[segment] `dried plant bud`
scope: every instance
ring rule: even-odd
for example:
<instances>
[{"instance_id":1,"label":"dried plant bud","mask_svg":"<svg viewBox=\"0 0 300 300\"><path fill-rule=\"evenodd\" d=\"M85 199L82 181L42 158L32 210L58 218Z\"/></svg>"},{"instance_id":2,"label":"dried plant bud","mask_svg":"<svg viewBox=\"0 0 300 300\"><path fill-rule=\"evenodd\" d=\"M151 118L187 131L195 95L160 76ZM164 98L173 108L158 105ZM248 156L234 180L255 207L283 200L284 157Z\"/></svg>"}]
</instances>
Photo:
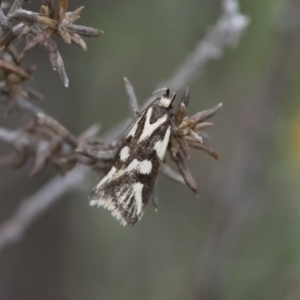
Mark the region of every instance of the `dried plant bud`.
<instances>
[{"instance_id":1,"label":"dried plant bud","mask_svg":"<svg viewBox=\"0 0 300 300\"><path fill-rule=\"evenodd\" d=\"M82 36L89 37L95 37L100 35L104 33L102 30L100 30L85 26L73 24L70 24L68 27L69 30Z\"/></svg>"},{"instance_id":2,"label":"dried plant bud","mask_svg":"<svg viewBox=\"0 0 300 300\"><path fill-rule=\"evenodd\" d=\"M176 156L180 149L180 145L177 139L173 134L171 137L170 146L170 148L169 148L171 152L172 157L173 156Z\"/></svg>"},{"instance_id":3,"label":"dried plant bud","mask_svg":"<svg viewBox=\"0 0 300 300\"><path fill-rule=\"evenodd\" d=\"M63 60L58 50L57 49L57 45L55 41L56 40L51 40L45 45L48 50L49 50L50 54L50 59L53 69L59 73L61 79L66 87L68 87L69 83L69 81L64 65Z\"/></svg>"},{"instance_id":4,"label":"dried plant bud","mask_svg":"<svg viewBox=\"0 0 300 300\"><path fill-rule=\"evenodd\" d=\"M184 155L187 159L190 159L190 148L188 142L183 138L178 138L178 143L179 141L180 148L182 151Z\"/></svg>"},{"instance_id":5,"label":"dried plant bud","mask_svg":"<svg viewBox=\"0 0 300 300\"><path fill-rule=\"evenodd\" d=\"M196 181L192 175L182 155L181 155L179 151L176 156L172 158L176 164L178 168L178 169L182 176L187 186L197 195L198 195L198 192L197 185Z\"/></svg>"},{"instance_id":6,"label":"dried plant bud","mask_svg":"<svg viewBox=\"0 0 300 300\"><path fill-rule=\"evenodd\" d=\"M68 31L65 27L58 27L58 31L61 37L64 41L65 43L70 44L71 44L71 36Z\"/></svg>"},{"instance_id":7,"label":"dried plant bud","mask_svg":"<svg viewBox=\"0 0 300 300\"><path fill-rule=\"evenodd\" d=\"M58 25L58 21L53 19L46 16L38 16L37 19L38 22L50 28L51 29L56 29Z\"/></svg>"},{"instance_id":8,"label":"dried plant bud","mask_svg":"<svg viewBox=\"0 0 300 300\"><path fill-rule=\"evenodd\" d=\"M15 37L25 37L33 36L33 38L26 46L19 59L23 59L27 52L42 44L47 48L50 53L50 58L53 69L58 72L65 86L68 87L69 83L62 58L58 51L55 36L58 36L63 39L65 43L70 44L72 43L78 46L85 51L87 50L87 45L81 36L92 37L98 36L104 32L94 28L74 24L80 17L84 7L78 7L75 11L67 12L68 2L67 0L57 0L57 5L53 5L53 1L47 0L40 8L38 13L21 9L21 5L13 9L9 14L9 24L15 21L19 21L22 22L19 27L15 26L13 32L7 24L4 33L0 41L0 46L8 46Z\"/></svg>"},{"instance_id":9,"label":"dried plant bud","mask_svg":"<svg viewBox=\"0 0 300 300\"><path fill-rule=\"evenodd\" d=\"M189 137L186 137L186 140L191 148L193 148L197 149L202 150L211 156L215 159L218 159L219 157L216 151L212 146L204 144L200 142L198 142Z\"/></svg>"},{"instance_id":10,"label":"dried plant bud","mask_svg":"<svg viewBox=\"0 0 300 300\"><path fill-rule=\"evenodd\" d=\"M46 5L41 5L40 10L39 11L40 15L44 15L48 16L49 14L49 7Z\"/></svg>"},{"instance_id":11,"label":"dried plant bud","mask_svg":"<svg viewBox=\"0 0 300 300\"><path fill-rule=\"evenodd\" d=\"M74 22L80 18L80 15L82 11L84 8L84 6L82 6L80 7L73 12L70 12L66 13L66 17L68 18L69 22L69 23L73 23Z\"/></svg>"},{"instance_id":12,"label":"dried plant bud","mask_svg":"<svg viewBox=\"0 0 300 300\"><path fill-rule=\"evenodd\" d=\"M184 138L189 137L189 141L191 140L198 143L202 143L202 138L198 134L201 130L208 127L213 124L209 122L203 122L207 119L216 113L218 109L223 105L220 104L213 108L205 111L199 112L191 117L186 117L186 108L184 102L188 104L189 94L188 90L186 90L185 94L182 99L177 109L174 114L173 118L172 127L172 131L174 138L179 140ZM182 143L181 141L181 145L185 145ZM186 150L183 151L186 153ZM182 146L185 148L187 147Z\"/></svg>"},{"instance_id":13,"label":"dried plant bud","mask_svg":"<svg viewBox=\"0 0 300 300\"><path fill-rule=\"evenodd\" d=\"M193 131L197 133L198 132L203 129L207 128L213 125L213 123L209 122L201 122L203 123L199 123L194 126Z\"/></svg>"},{"instance_id":14,"label":"dried plant bud","mask_svg":"<svg viewBox=\"0 0 300 300\"><path fill-rule=\"evenodd\" d=\"M196 183L184 159L184 157L189 160L190 156L190 148L199 149L207 153L214 158L218 160L218 155L214 149L210 144L210 140L200 131L212 125L212 122L205 122L209 117L213 116L222 105L220 104L211 109L199 112L191 117L188 117L186 107L189 102L189 91L187 88L173 116L171 130L172 134L168 148L172 159L176 162L177 166L187 185L197 194L197 190ZM204 135L205 141L203 138Z\"/></svg>"},{"instance_id":15,"label":"dried plant bud","mask_svg":"<svg viewBox=\"0 0 300 300\"><path fill-rule=\"evenodd\" d=\"M58 8L60 11L61 7L65 12L67 10L68 4L68 0L59 0L58 3Z\"/></svg>"},{"instance_id":16,"label":"dried plant bud","mask_svg":"<svg viewBox=\"0 0 300 300\"><path fill-rule=\"evenodd\" d=\"M24 70L21 68L6 61L2 59L0 59L0 67L4 69L9 72L11 72L21 77L22 78L27 79L31 78L29 74Z\"/></svg>"},{"instance_id":17,"label":"dried plant bud","mask_svg":"<svg viewBox=\"0 0 300 300\"><path fill-rule=\"evenodd\" d=\"M174 122L176 126L180 126L184 119L187 115L187 110L185 104L182 102L180 102L174 114L173 122Z\"/></svg>"},{"instance_id":18,"label":"dried plant bud","mask_svg":"<svg viewBox=\"0 0 300 300\"><path fill-rule=\"evenodd\" d=\"M182 97L181 102L182 103L186 106L184 107L188 107L190 96L190 92L188 86L185 91L185 92Z\"/></svg>"},{"instance_id":19,"label":"dried plant bud","mask_svg":"<svg viewBox=\"0 0 300 300\"><path fill-rule=\"evenodd\" d=\"M212 108L198 113L189 118L188 119L188 120L192 120L195 124L202 122L213 116L222 106L222 103L219 103L219 104Z\"/></svg>"},{"instance_id":20,"label":"dried plant bud","mask_svg":"<svg viewBox=\"0 0 300 300\"><path fill-rule=\"evenodd\" d=\"M85 51L87 51L87 46L84 40L76 33L74 33L71 37L71 39L72 43L73 43L78 46Z\"/></svg>"}]
</instances>

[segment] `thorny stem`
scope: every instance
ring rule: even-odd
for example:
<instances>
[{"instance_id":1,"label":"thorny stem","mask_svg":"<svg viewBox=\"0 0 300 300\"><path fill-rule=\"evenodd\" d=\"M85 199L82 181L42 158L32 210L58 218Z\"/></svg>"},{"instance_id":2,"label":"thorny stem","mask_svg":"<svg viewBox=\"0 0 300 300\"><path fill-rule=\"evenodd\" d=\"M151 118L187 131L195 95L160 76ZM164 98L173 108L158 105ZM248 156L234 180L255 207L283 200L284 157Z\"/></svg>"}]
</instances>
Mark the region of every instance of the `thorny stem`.
<instances>
[{"instance_id":1,"label":"thorny stem","mask_svg":"<svg viewBox=\"0 0 300 300\"><path fill-rule=\"evenodd\" d=\"M171 78L157 87L168 86L172 89L179 90L195 79L200 70L203 69L210 60L220 58L226 46L235 46L249 23L249 19L244 15L240 14L238 0L222 0L223 11L216 24L206 35L203 40L199 41L194 50L180 66ZM87 168L79 165L71 171L66 174L64 178L57 176L42 187L32 196L23 200L11 218L0 227L0 251L9 245L16 242L22 237L29 226L53 204L69 191L79 186L86 178ZM161 170L165 173L173 173L173 177L182 181L182 176L180 178L163 165ZM33 113L36 114L40 111L26 104L25 106ZM15 1L13 6L14 10L19 8L23 1ZM146 102L144 107L148 105L153 99L151 98Z\"/></svg>"}]
</instances>

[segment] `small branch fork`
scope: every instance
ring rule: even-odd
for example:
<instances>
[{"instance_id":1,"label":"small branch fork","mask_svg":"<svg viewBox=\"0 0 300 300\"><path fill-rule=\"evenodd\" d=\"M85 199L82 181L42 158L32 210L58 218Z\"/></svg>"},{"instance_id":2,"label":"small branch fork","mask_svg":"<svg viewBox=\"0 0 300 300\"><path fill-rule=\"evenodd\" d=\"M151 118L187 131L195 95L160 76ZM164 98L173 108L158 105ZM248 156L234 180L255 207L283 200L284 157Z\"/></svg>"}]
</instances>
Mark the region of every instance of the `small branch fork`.
<instances>
[{"instance_id":1,"label":"small branch fork","mask_svg":"<svg viewBox=\"0 0 300 300\"><path fill-rule=\"evenodd\" d=\"M26 162L29 156L33 156L37 159L31 175L37 174L49 163L53 165L62 173L66 173L64 178L56 177L49 182L32 196L23 200L11 219L10 219L0 227L0 251L7 245L18 241L32 222L60 197L84 181L87 168L81 165L75 166L78 162L102 173L107 171L110 167L115 153L122 140L122 136L113 143L107 145L102 139L96 138L97 128L93 127L78 137L74 136L57 121L47 115L30 103L27 99L36 97L36 92L29 91L23 88L20 74L18 74L14 90L5 91L9 95L14 95L9 100L9 112L16 108L29 112L32 117L22 128L13 132L0 128L0 138L9 143L15 151L16 157L20 151ZM213 124L206 121L211 116L220 108L221 104L209 110L198 113L191 117L187 117L186 110L189 100L189 93L187 89L174 113L172 128L172 136L168 150L172 158L178 167L179 173L164 163L161 169L162 173L175 181L186 184L197 194L196 182L193 178L187 166L186 161L190 157L189 148L202 149L216 159L217 155L206 139L206 135L201 130ZM194 51L167 82L172 89L180 89L188 84L209 61L220 57L225 46L234 46L238 41L248 23L248 19L239 13L238 1L227 0L223 2L223 13L217 23L198 44ZM132 114L135 118L139 113L138 102L133 88L130 82L125 78L125 87L129 98ZM221 50L218 56L209 54L208 48ZM14 51L10 51L8 56L10 61L16 61ZM59 190L51 197L46 197L52 191ZM34 209L30 206L43 206L43 209ZM47 205L39 205L46 198ZM44 45L50 45L42 39ZM149 104L150 98L143 107ZM22 134L22 142L18 137ZM9 162L15 161L13 156ZM12 71L6 70L9 75ZM29 75L31 70L26 70ZM159 86L166 86L166 83ZM72 185L72 181L77 183ZM236 3L235 7L232 3Z\"/></svg>"}]
</instances>

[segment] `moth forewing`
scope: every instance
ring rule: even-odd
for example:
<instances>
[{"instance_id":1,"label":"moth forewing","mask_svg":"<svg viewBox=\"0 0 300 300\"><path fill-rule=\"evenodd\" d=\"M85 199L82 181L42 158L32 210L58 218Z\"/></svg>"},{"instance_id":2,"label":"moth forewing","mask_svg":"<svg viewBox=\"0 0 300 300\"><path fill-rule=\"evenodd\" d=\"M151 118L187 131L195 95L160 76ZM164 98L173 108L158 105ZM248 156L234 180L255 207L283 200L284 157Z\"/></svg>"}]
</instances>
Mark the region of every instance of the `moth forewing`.
<instances>
[{"instance_id":1,"label":"moth forewing","mask_svg":"<svg viewBox=\"0 0 300 300\"><path fill-rule=\"evenodd\" d=\"M175 97L174 93L171 98L169 94L169 89L166 89L165 94L148 107L134 124L125 138L114 159L113 165L109 172L104 176L98 185L94 188L90 197L90 205L102 206L111 211L113 216L120 221L122 225L132 225L141 219L148 201L150 197L158 174L159 168L164 158L169 141L171 130L171 119L172 103Z\"/></svg>"}]
</instances>

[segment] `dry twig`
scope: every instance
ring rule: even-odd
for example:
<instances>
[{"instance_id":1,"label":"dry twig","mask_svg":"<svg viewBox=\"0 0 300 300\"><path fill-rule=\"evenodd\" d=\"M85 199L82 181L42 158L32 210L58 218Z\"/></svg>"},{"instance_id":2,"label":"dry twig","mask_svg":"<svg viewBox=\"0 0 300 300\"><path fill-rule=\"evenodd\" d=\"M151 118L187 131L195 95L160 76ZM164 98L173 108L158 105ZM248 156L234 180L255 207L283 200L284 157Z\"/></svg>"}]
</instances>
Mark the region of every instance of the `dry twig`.
<instances>
[{"instance_id":1,"label":"dry twig","mask_svg":"<svg viewBox=\"0 0 300 300\"><path fill-rule=\"evenodd\" d=\"M223 12L213 29L208 32L206 37L199 42L195 50L179 68L175 73L167 82L172 89L180 89L194 79L199 71L204 68L208 61L215 59L220 57L225 46L235 46L245 29L248 23L248 18L239 13L238 1L232 0L223 0ZM181 119L181 123L175 121L178 131L178 148L173 141L170 150L175 156L180 171L185 181L192 189L196 191L195 183L182 162L182 154L180 154L179 149L187 156L189 147L205 149L198 131L210 123L205 124L202 116L192 120L184 117L184 110L182 103L187 106L187 99L184 97L178 110L177 121ZM43 187L33 196L22 201L21 207L30 207L37 204L39 198L43 200L45 191L54 190L59 189L59 193L49 199L48 206L69 190L70 185L66 185L64 190L63 185L64 180L77 182L74 187L84 181L86 171L81 167L76 167L72 171L67 173L63 179L56 178L52 180ZM23 212L25 216L21 218L17 218L17 224L13 221L8 220L4 227L0 227L0 244L3 248L10 243L14 242L19 239L26 229L38 216L42 214L45 210L33 210L29 209L27 212L34 211L30 213ZM102 144L101 140L92 138L88 143L90 147L80 147L83 145L78 142L77 147L80 151L87 151L84 160L81 155L81 160L90 165L103 170L109 166L111 157L106 161L100 151L96 155L92 150L101 150ZM63 28L61 32L51 23L46 23L53 21L43 19L42 24L46 25L49 29L54 30L59 33L66 42L70 41L68 34ZM137 102L132 87L129 82L125 82L131 102L131 106L134 113L137 106ZM52 35L46 30L46 38L38 32L34 33L37 38L39 35L46 47L50 47L47 43ZM163 172L172 178L181 181L176 173L170 171L170 169L163 167ZM13 224L19 228L26 228L23 230L7 230L7 224ZM59 24L58 20L62 20L65 15L65 9L60 9L61 13L57 19L53 18ZM112 151L118 145L110 145L103 151ZM57 53L55 48L50 50L50 53ZM209 147L208 150L213 157L214 154ZM17 18L18 14L14 14L11 18ZM23 210L18 208L15 215L19 215L18 211ZM37 114L37 110L30 108L33 111ZM60 142L66 143L67 141L63 139ZM31 19L26 19L28 25ZM56 131L51 127L51 133ZM75 145L70 145L73 150ZM79 160L77 154L75 159ZM76 30L81 30L78 26ZM100 155L102 159L98 160ZM38 17L33 15L32 18ZM184 125L180 125L184 121ZM202 148L198 145L202 144ZM73 179L77 177L77 181Z\"/></svg>"},{"instance_id":2,"label":"dry twig","mask_svg":"<svg viewBox=\"0 0 300 300\"><path fill-rule=\"evenodd\" d=\"M129 97L129 101L132 113L133 118L134 118L139 114L139 110L137 98L135 94L134 88L133 87L129 80L125 77L124 78L125 86L128 97Z\"/></svg>"},{"instance_id":3,"label":"dry twig","mask_svg":"<svg viewBox=\"0 0 300 300\"><path fill-rule=\"evenodd\" d=\"M10 219L3 223L0 228L0 251L9 245L18 242L22 237L24 233L31 224L51 206L59 200L61 196L73 190L83 182L87 174L88 168L81 166L77 166L64 177L58 176L53 179L40 189L32 196L23 200L10 218Z\"/></svg>"}]
</instances>

